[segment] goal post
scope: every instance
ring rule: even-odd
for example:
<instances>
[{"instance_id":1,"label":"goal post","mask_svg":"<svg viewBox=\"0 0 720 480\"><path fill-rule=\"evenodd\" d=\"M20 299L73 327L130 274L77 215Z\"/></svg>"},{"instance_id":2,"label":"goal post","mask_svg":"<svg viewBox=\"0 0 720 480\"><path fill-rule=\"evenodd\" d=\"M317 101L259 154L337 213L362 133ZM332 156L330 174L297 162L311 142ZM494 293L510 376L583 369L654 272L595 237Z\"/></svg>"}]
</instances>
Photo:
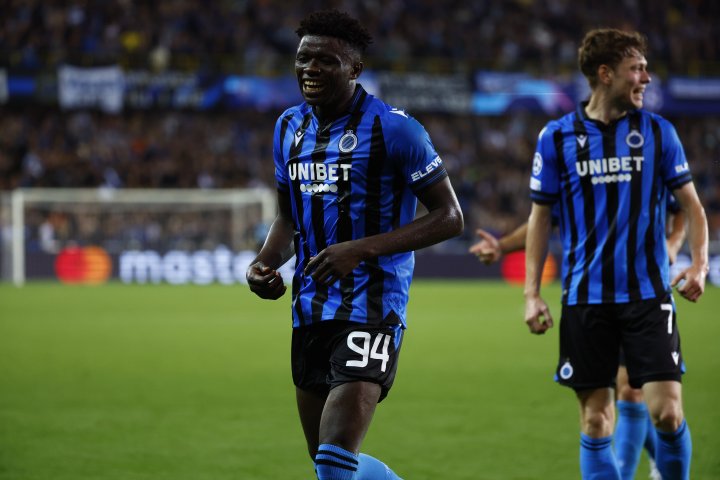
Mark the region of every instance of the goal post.
<instances>
[{"instance_id":1,"label":"goal post","mask_svg":"<svg viewBox=\"0 0 720 480\"><path fill-rule=\"evenodd\" d=\"M259 237L268 229L276 214L276 193L270 188L200 190L202 189L113 189L103 188L73 189L21 188L3 196L0 220L2 224L2 251L0 272L5 280L10 280L17 286L23 285L28 278L28 262L39 258L41 264L30 272L57 270L63 259L85 248L98 247L104 254L85 256L94 261L105 255L114 266L124 253L153 251L159 256L171 251L192 255L198 251L245 251L257 249ZM78 272L70 272L68 279Z\"/></svg>"}]
</instances>

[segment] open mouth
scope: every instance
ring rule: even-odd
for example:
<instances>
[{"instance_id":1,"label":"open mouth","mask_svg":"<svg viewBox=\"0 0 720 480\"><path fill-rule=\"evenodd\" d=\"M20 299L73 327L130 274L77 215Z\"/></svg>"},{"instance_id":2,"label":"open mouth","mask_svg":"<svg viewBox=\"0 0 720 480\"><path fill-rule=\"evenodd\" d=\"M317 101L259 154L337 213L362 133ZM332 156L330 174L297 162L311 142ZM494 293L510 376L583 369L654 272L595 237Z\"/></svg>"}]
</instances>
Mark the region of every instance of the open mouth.
<instances>
[{"instance_id":1,"label":"open mouth","mask_svg":"<svg viewBox=\"0 0 720 480\"><path fill-rule=\"evenodd\" d=\"M304 94L307 95L313 96L318 94L322 91L324 87L322 83L314 80L304 80L302 84L302 89Z\"/></svg>"}]
</instances>

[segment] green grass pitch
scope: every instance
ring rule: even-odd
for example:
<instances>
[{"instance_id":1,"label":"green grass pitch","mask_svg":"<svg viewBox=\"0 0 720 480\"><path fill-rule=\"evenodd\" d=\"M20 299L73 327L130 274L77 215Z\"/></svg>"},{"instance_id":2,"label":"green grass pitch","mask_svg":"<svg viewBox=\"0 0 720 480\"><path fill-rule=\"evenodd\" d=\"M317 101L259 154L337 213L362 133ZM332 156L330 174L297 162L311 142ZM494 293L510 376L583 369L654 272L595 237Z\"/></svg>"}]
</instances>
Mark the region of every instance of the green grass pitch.
<instances>
[{"instance_id":1,"label":"green grass pitch","mask_svg":"<svg viewBox=\"0 0 720 480\"><path fill-rule=\"evenodd\" d=\"M72 287L55 284L32 284L20 289L0 284L0 480L195 480L314 479L297 416L289 366L290 326L289 295L276 302L259 300L243 286L132 286ZM498 283L461 281L415 281L411 291L409 323L395 385L388 399L380 405L362 450L383 459L406 480L443 479L578 479L578 411L572 392L552 382L558 340L556 328L543 337L530 336L522 320L523 304L521 289ZM689 370L684 383L685 406L694 441L693 479L720 479L720 349L720 290L710 287L697 305L677 299L684 353ZM551 286L544 292L554 314L559 317L559 287ZM647 462L642 459L638 478L647 478Z\"/></svg>"}]
</instances>

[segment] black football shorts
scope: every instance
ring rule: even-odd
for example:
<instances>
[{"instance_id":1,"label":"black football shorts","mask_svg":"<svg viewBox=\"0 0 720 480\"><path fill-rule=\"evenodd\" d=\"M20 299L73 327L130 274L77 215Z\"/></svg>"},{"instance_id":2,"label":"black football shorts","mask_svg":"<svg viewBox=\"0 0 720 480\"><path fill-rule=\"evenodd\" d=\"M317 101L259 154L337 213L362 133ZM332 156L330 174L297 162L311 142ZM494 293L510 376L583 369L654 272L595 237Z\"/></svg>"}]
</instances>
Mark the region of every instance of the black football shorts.
<instances>
[{"instance_id":1,"label":"black football shorts","mask_svg":"<svg viewBox=\"0 0 720 480\"><path fill-rule=\"evenodd\" d=\"M680 337L677 329L675 306L670 293L661 298L618 304L563 306L560 324L560 355L555 377L558 382L577 390L594 389L614 386L621 347L623 351L631 387L639 388L645 383L652 381L674 380L679 381L684 370L680 346Z\"/></svg>"},{"instance_id":2,"label":"black football shorts","mask_svg":"<svg viewBox=\"0 0 720 480\"><path fill-rule=\"evenodd\" d=\"M306 326L294 328L292 338L292 348L291 357L293 382L300 389L314 392L323 396L327 395L331 389L343 384L356 381L365 381L379 384L381 388L380 401L386 397L394 381L404 331L398 317L392 312L380 325L368 325L355 322L339 321L325 321Z\"/></svg>"}]
</instances>

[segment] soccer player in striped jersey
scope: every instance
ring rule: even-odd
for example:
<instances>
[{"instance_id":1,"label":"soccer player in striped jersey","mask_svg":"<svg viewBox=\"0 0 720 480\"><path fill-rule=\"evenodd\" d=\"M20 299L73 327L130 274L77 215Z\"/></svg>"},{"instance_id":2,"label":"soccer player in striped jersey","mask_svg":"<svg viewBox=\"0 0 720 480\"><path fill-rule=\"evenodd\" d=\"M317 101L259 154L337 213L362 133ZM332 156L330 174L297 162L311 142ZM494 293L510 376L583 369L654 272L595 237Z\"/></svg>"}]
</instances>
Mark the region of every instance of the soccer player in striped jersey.
<instances>
[{"instance_id":1,"label":"soccer player in striped jersey","mask_svg":"<svg viewBox=\"0 0 720 480\"><path fill-rule=\"evenodd\" d=\"M547 250L552 204L560 204L560 229L564 253L562 268L563 291L560 330L560 357L556 374L561 384L574 388L581 408L580 466L583 478L621 479L621 475L611 447L614 422L613 383L618 367L618 353L622 345L631 387L642 388L658 437L655 462L664 480L689 479L691 451L690 433L682 409L681 380L682 359L671 288L677 285L679 294L694 303L703 295L708 267L708 228L704 211L694 187L682 145L673 126L665 119L642 109L644 91L651 79L647 69L645 38L641 34L609 29L588 31L579 50L579 67L590 83L591 95L576 111L546 125L539 135L530 184L532 205L526 242L525 320L532 334L542 334L554 325L552 316L540 293L541 270ZM665 201L671 190L688 219L688 237L692 263L671 281L665 241Z\"/></svg>"},{"instance_id":2,"label":"soccer player in striped jersey","mask_svg":"<svg viewBox=\"0 0 720 480\"><path fill-rule=\"evenodd\" d=\"M657 443L657 436L645 404L641 389L630 387L624 357L621 353L620 365L618 369L615 383L617 419L614 437L614 447L622 480L634 480L641 451L645 447L650 463L650 479L655 480L662 480L655 464L655 451ZM524 223L508 234L498 238L484 229L477 229L476 233L481 240L470 247L469 252L477 256L480 261L487 265L497 262L506 254L524 249L527 236L527 223ZM673 264L684 242L686 232L685 223L685 216L674 197L669 194L667 204L667 210L671 217L667 234L666 241L669 263ZM559 204L555 202L551 214L553 228L559 224Z\"/></svg>"},{"instance_id":3,"label":"soccer player in striped jersey","mask_svg":"<svg viewBox=\"0 0 720 480\"><path fill-rule=\"evenodd\" d=\"M399 478L380 461L359 451L378 402L386 396L394 380L406 319L406 307L414 263L413 251L461 234L464 219L445 169L425 129L404 111L391 107L366 92L357 81L364 67L360 57L372 40L365 28L349 15L334 10L316 12L303 19L297 32L300 38L295 60L296 76L305 102L285 111L277 121L273 140L279 211L263 246L246 274L251 290L262 298L277 299L286 291L277 269L295 253L298 261L292 283L292 371L301 423L319 480L358 480ZM428 209L426 214L415 219L417 199Z\"/></svg>"}]
</instances>

